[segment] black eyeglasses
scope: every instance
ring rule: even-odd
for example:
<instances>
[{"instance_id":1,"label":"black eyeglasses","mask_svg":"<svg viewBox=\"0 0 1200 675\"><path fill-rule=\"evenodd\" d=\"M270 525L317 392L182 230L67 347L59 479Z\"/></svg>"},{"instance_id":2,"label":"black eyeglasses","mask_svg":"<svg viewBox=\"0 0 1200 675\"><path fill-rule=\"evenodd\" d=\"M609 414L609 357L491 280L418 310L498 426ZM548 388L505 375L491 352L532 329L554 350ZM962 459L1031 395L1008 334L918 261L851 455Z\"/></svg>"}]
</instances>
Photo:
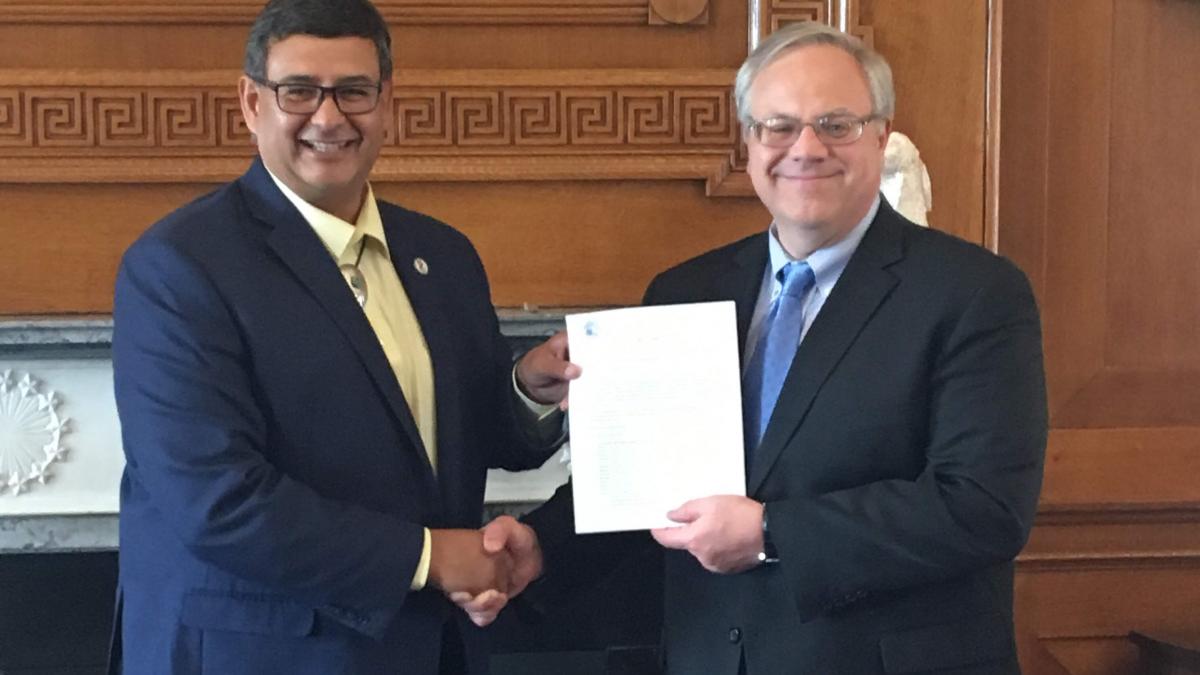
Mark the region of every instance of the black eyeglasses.
<instances>
[{"instance_id":1,"label":"black eyeglasses","mask_svg":"<svg viewBox=\"0 0 1200 675\"><path fill-rule=\"evenodd\" d=\"M784 116L773 117L760 121L750 120L749 128L756 139L765 146L775 148L784 148L792 146L803 132L805 126L811 126L818 140L827 145L843 145L853 143L861 137L866 124L878 118L872 114L866 117L857 117L850 115L827 115L819 118L812 122L805 122L795 118Z\"/></svg>"},{"instance_id":2,"label":"black eyeglasses","mask_svg":"<svg viewBox=\"0 0 1200 675\"><path fill-rule=\"evenodd\" d=\"M274 91L278 106L284 112L294 114L313 114L318 110L327 96L331 96L340 112L346 115L365 114L373 111L378 105L382 89L382 82L347 84L331 86L322 86L308 83L276 82L250 77L253 81Z\"/></svg>"}]
</instances>

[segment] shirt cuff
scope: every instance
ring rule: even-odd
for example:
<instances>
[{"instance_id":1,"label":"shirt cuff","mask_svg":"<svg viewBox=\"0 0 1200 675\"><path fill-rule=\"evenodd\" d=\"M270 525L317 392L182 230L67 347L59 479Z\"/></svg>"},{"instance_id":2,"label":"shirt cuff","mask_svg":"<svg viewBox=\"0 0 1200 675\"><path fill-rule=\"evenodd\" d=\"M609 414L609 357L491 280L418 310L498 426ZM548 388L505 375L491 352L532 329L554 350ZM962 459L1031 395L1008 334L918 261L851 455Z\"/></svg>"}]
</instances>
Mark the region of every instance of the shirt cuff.
<instances>
[{"instance_id":1,"label":"shirt cuff","mask_svg":"<svg viewBox=\"0 0 1200 675\"><path fill-rule=\"evenodd\" d=\"M512 388L520 403L514 405L515 414L526 438L533 444L540 447L549 447L561 444L566 436L564 421L565 413L555 404L544 404L531 400L521 389L516 378L516 366L514 365L512 373Z\"/></svg>"},{"instance_id":2,"label":"shirt cuff","mask_svg":"<svg viewBox=\"0 0 1200 675\"><path fill-rule=\"evenodd\" d=\"M557 404L544 404L533 400L524 393L518 383L516 371L516 366L514 365L511 376L513 389L535 422L540 423L553 415L559 409Z\"/></svg>"},{"instance_id":3,"label":"shirt cuff","mask_svg":"<svg viewBox=\"0 0 1200 675\"><path fill-rule=\"evenodd\" d=\"M421 590L426 586L430 566L431 556L431 534L429 528L424 528L424 540L423 549L419 563L411 582L410 588L413 592Z\"/></svg>"}]
</instances>

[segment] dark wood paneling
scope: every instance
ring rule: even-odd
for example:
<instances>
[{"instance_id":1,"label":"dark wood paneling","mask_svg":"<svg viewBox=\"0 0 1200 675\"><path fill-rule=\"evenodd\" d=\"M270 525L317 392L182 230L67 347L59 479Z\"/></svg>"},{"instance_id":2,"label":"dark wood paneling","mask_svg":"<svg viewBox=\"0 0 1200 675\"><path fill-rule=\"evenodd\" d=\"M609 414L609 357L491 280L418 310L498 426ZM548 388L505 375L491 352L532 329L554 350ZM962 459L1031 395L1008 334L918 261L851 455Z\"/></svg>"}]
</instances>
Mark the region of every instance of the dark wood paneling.
<instances>
[{"instance_id":1,"label":"dark wood paneling","mask_svg":"<svg viewBox=\"0 0 1200 675\"><path fill-rule=\"evenodd\" d=\"M1043 305L1051 416L1053 421L1063 404L1102 369L1104 356L1105 270L1106 253L1105 232L1108 215L1108 148L1110 86L1111 2L1049 3L1049 53L1050 72L1047 141L1045 245ZM1064 31L1070 31L1072 39L1060 39Z\"/></svg>"},{"instance_id":2,"label":"dark wood paneling","mask_svg":"<svg viewBox=\"0 0 1200 675\"><path fill-rule=\"evenodd\" d=\"M1140 672L1136 649L1126 637L1130 630L1200 630L1200 585L1200 437L1200 303L1200 267L1196 263L1200 152L1195 136L1164 120L1200 108L1200 85L1187 74L1200 67L1200 4L1170 0L1111 0L1070 3L1003 0L998 247L1029 271L1043 313L1052 423L1040 517L1018 567L1017 597L1023 661L1027 673L1122 675Z\"/></svg>"},{"instance_id":3,"label":"dark wood paneling","mask_svg":"<svg viewBox=\"0 0 1200 675\"><path fill-rule=\"evenodd\" d=\"M1192 371L1200 382L1200 304L1200 227L1196 227L1200 212L1200 138L1188 122L1200 109L1200 63L1200 4L1184 2L1116 2L1114 11L1110 194L1111 203L1108 236L1108 338L1107 364L1125 370ZM1190 396L1190 424L1200 424L1200 390Z\"/></svg>"}]
</instances>

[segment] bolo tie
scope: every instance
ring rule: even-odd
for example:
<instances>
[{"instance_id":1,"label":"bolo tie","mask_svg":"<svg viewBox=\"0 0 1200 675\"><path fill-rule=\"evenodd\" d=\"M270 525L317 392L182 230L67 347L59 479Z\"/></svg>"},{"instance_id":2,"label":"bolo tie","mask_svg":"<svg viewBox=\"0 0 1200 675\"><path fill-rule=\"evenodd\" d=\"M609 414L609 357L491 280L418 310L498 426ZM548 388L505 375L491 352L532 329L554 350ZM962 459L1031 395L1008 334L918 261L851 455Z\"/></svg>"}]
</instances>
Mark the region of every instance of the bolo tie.
<instances>
[{"instance_id":1,"label":"bolo tie","mask_svg":"<svg viewBox=\"0 0 1200 675\"><path fill-rule=\"evenodd\" d=\"M367 236L363 236L360 240L360 247L354 263L338 265L340 270L360 307L365 308L368 297L368 288L366 279L359 267L365 248Z\"/></svg>"}]
</instances>

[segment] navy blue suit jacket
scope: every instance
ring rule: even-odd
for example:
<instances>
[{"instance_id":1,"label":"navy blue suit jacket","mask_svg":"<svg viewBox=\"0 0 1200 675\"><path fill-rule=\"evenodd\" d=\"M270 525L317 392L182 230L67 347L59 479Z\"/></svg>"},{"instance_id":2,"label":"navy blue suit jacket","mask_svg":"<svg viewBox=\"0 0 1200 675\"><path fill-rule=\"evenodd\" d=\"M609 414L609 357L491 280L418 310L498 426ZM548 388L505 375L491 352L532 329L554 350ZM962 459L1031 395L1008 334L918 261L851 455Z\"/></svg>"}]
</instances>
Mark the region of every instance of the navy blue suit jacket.
<instances>
[{"instance_id":1,"label":"navy blue suit jacket","mask_svg":"<svg viewBox=\"0 0 1200 675\"><path fill-rule=\"evenodd\" d=\"M510 380L511 353L501 337L482 264L465 236L432 218L383 202L379 204L390 252L428 343L435 379L439 467L435 476L394 373L373 331L324 245L256 160L245 176L163 218L132 245L123 258L115 288L113 352L116 396L127 463L121 486L119 626L125 673L155 675L172 673L267 674L436 673L441 631L449 618L460 622L470 662L480 671L486 666L482 638L436 590L408 591L423 547L423 527L479 527L486 468L534 468L550 453L527 442L515 420ZM414 270L418 256L428 263L428 275Z\"/></svg>"},{"instance_id":2,"label":"navy blue suit jacket","mask_svg":"<svg viewBox=\"0 0 1200 675\"><path fill-rule=\"evenodd\" d=\"M1017 672L1012 615L1013 563L1031 528L1040 487L1047 419L1039 317L1027 278L1011 263L971 244L905 221L885 201L797 352L747 478L747 495L765 503L780 562L733 575L710 574L686 551L665 551L663 643L668 674L736 675L742 667L747 675L937 673L1012 675ZM743 346L768 257L767 235L759 234L697 257L659 275L646 292L646 304L734 300ZM526 594L547 603L601 574L634 549L655 544L644 532L574 537L570 486L526 519L539 532L548 575Z\"/></svg>"}]
</instances>

